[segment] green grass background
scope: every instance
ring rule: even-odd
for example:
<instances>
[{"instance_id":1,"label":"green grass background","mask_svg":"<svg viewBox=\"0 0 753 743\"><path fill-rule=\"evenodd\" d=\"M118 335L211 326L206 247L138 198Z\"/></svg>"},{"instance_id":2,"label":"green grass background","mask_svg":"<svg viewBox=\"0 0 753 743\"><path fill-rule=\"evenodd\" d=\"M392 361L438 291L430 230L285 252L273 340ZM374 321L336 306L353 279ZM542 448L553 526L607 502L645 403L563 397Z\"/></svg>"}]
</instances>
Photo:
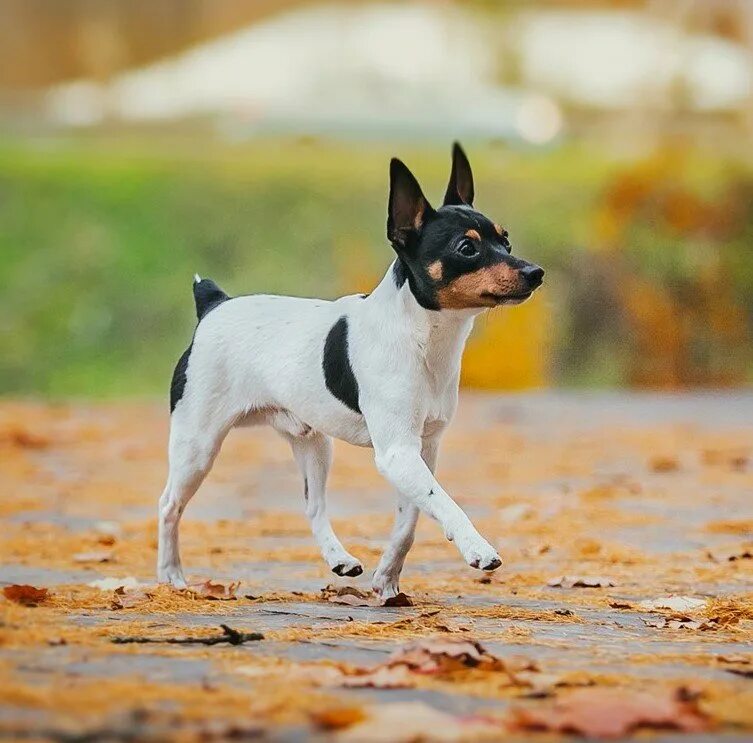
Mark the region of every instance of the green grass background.
<instances>
[{"instance_id":1,"label":"green grass background","mask_svg":"<svg viewBox=\"0 0 753 743\"><path fill-rule=\"evenodd\" d=\"M7 141L0 146L0 292L4 307L1 316L0 394L61 396L165 395L173 365L189 341L194 324L191 282L194 272L216 279L229 293L271 292L330 297L364 287L353 286L353 274L380 277L394 256L384 234L389 156L400 155L415 172L431 202L440 200L449 170L449 147L400 143L360 144L273 140L234 146L164 137L152 139L105 136L93 139ZM625 164L598 151L573 145L553 150L517 150L468 142L467 147L476 175L477 207L510 229L516 251L550 270L547 292L555 319L551 341L553 381L568 379L567 369L557 368L557 348L566 342L567 318L557 317L569 289L563 283L574 254L591 249L594 205L605 183ZM689 174L703 190L717 187L725 172L711 159L700 158Z\"/></svg>"}]
</instances>

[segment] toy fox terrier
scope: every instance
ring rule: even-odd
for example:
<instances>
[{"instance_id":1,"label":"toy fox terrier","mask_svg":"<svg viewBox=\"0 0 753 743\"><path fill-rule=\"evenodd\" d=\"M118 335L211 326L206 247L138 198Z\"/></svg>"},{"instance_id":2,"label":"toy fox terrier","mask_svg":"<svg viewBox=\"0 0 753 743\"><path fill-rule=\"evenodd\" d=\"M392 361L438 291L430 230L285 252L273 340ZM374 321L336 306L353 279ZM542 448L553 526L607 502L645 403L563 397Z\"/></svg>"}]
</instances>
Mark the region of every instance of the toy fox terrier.
<instances>
[{"instance_id":1,"label":"toy fox terrier","mask_svg":"<svg viewBox=\"0 0 753 743\"><path fill-rule=\"evenodd\" d=\"M452 170L442 207L433 210L409 169L398 159L391 160L387 236L397 255L383 279L370 295L349 295L333 301L266 295L229 297L213 281L196 277L193 286L198 322L191 345L181 357L172 378L168 481L159 502L158 580L185 588L177 534L183 510L210 470L225 437L232 427L267 424L288 440L302 476L305 511L324 559L337 576L358 576L363 570L361 563L347 552L333 531L327 515L325 488L332 457L332 437L374 450L376 468L398 492L396 518L390 541L372 578L373 591L384 599L397 595L399 579L421 510L436 520L470 566L491 572L502 564L499 556L434 476L440 440L457 407L461 355L475 317L487 308L522 303L542 284L544 269L512 255L508 232L473 208L474 188L471 167L460 145L454 144Z\"/></svg>"}]
</instances>

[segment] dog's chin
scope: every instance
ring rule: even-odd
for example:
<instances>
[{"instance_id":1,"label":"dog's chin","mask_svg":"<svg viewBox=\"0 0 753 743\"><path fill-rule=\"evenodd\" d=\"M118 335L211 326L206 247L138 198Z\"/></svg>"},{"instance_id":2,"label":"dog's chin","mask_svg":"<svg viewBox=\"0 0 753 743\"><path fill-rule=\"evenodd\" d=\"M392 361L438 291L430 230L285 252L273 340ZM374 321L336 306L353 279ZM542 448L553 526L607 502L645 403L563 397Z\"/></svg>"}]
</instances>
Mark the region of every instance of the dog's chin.
<instances>
[{"instance_id":1,"label":"dog's chin","mask_svg":"<svg viewBox=\"0 0 753 743\"><path fill-rule=\"evenodd\" d=\"M484 306L491 307L520 305L531 297L533 291L512 295L507 295L488 293L482 294L482 299L486 302Z\"/></svg>"}]
</instances>

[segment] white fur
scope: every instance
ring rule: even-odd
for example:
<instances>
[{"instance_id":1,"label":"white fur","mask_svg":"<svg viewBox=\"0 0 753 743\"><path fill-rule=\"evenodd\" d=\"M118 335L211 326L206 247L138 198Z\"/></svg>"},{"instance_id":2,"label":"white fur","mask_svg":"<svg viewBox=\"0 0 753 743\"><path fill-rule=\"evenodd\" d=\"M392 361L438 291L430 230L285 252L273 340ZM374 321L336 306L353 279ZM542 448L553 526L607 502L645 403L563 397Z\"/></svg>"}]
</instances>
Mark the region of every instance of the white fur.
<instances>
[{"instance_id":1,"label":"white fur","mask_svg":"<svg viewBox=\"0 0 753 743\"><path fill-rule=\"evenodd\" d=\"M374 449L376 468L398 491L398 512L391 540L373 577L373 589L384 597L395 595L405 557L412 543L418 512L422 510L440 523L448 539L453 540L467 563L474 567L494 569L500 562L495 549L479 535L469 519L434 477L440 437L456 411L461 354L478 310L425 311L414 299L407 282L396 288L391 269L369 297L349 296L333 301L262 295L238 297L217 306L198 325L188 363L184 393L172 415L169 448L170 468L167 484L160 500L158 578L177 586L185 586L178 549L178 524L183 510L206 476L227 432L235 426L267 423L288 439L309 489L306 510L317 542L328 565L343 572L360 568L358 561L348 554L333 532L325 510L325 483L331 459L331 437ZM348 320L349 358L358 384L361 415L353 411L331 394L325 384L322 361L325 340L334 323L344 315Z\"/></svg>"}]
</instances>

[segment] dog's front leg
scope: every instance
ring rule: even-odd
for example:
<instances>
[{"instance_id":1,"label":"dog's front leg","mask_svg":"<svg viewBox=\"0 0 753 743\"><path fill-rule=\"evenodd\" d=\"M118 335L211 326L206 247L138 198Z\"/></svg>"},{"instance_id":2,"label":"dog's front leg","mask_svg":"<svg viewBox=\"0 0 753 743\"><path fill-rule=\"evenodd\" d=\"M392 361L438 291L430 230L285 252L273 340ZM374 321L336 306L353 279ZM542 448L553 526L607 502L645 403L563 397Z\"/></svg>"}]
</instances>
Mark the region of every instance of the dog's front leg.
<instances>
[{"instance_id":1,"label":"dog's front leg","mask_svg":"<svg viewBox=\"0 0 753 743\"><path fill-rule=\"evenodd\" d=\"M416 506L402 495L398 495L395 522L388 546L383 554L378 567L373 576L372 587L374 593L384 598L395 597L399 592L399 579L404 565L405 559L414 541L414 536L419 510ZM423 440L421 456L432 474L435 473L440 439L439 435Z\"/></svg>"},{"instance_id":2,"label":"dog's front leg","mask_svg":"<svg viewBox=\"0 0 753 743\"><path fill-rule=\"evenodd\" d=\"M401 426L399 421L380 420L377 424L368 423L375 451L375 462L380 473L412 504L439 522L449 540L454 542L468 564L472 567L484 570L494 570L502 564L496 551L477 531L467 516L437 481L422 457L421 438L417 435L400 432Z\"/></svg>"}]
</instances>

